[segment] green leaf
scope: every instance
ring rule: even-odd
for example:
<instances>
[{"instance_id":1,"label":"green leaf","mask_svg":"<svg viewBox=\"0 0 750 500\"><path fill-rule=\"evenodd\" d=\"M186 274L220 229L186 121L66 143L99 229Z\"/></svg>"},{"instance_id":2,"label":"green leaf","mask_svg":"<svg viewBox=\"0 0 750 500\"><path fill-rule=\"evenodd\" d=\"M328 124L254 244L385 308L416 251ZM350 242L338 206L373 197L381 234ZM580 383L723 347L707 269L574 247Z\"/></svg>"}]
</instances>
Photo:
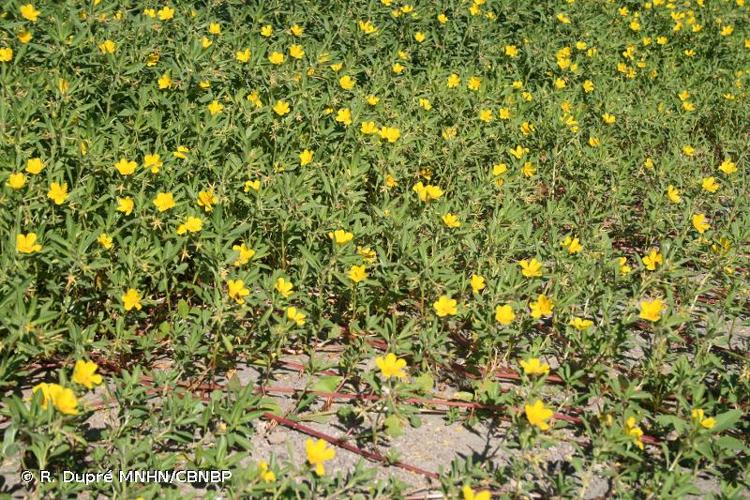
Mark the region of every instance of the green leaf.
<instances>
[{"instance_id":1,"label":"green leaf","mask_svg":"<svg viewBox=\"0 0 750 500\"><path fill-rule=\"evenodd\" d=\"M403 433L403 428L400 419L395 415L390 415L385 419L384 423L385 427L385 431L389 436L394 437L400 437Z\"/></svg>"},{"instance_id":2,"label":"green leaf","mask_svg":"<svg viewBox=\"0 0 750 500\"><path fill-rule=\"evenodd\" d=\"M715 417L716 421L715 425L711 430L712 432L717 433L721 432L730 428L744 415L740 410L734 409L718 415Z\"/></svg>"},{"instance_id":3,"label":"green leaf","mask_svg":"<svg viewBox=\"0 0 750 500\"><path fill-rule=\"evenodd\" d=\"M425 373L415 378L414 383L421 392L427 393L431 392L434 386L434 379L429 373Z\"/></svg>"},{"instance_id":4,"label":"green leaf","mask_svg":"<svg viewBox=\"0 0 750 500\"><path fill-rule=\"evenodd\" d=\"M327 392L335 392L337 389L342 379L341 376L330 375L328 376L321 376L315 383L310 389L314 391Z\"/></svg>"},{"instance_id":5,"label":"green leaf","mask_svg":"<svg viewBox=\"0 0 750 500\"><path fill-rule=\"evenodd\" d=\"M720 447L729 450L738 451L742 451L746 449L746 448L743 442L731 436L720 436L716 443Z\"/></svg>"}]
</instances>

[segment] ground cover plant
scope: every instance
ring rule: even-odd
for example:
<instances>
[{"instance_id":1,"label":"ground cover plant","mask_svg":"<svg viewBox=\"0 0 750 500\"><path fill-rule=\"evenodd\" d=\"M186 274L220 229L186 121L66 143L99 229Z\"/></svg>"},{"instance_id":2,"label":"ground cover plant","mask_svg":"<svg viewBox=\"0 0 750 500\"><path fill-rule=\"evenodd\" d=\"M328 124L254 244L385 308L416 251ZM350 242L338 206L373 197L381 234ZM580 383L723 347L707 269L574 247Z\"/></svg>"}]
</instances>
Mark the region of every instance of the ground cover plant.
<instances>
[{"instance_id":1,"label":"ground cover plant","mask_svg":"<svg viewBox=\"0 0 750 500\"><path fill-rule=\"evenodd\" d=\"M750 2L742 0L256 1L143 2L120 0L5 1L0 9L0 355L2 494L56 497L88 493L137 498L192 496L302 498L679 497L701 495L729 498L748 496L750 373L748 242L750 238ZM116 470L230 470L231 478L222 482L119 481ZM457 450L464 444L455 432L484 436L493 453L430 453L443 437ZM114 472L114 481L42 481L39 471ZM426 448L431 462L416 460L404 441L431 426L430 435L411 447Z\"/></svg>"}]
</instances>

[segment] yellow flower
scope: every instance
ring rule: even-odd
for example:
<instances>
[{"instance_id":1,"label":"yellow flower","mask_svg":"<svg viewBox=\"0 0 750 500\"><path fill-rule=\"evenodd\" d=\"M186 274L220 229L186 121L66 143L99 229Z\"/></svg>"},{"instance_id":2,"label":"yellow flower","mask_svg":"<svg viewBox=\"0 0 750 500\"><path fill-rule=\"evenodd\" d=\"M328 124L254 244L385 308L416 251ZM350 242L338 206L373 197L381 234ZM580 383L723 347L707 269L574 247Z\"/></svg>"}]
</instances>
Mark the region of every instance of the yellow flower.
<instances>
[{"instance_id":1,"label":"yellow flower","mask_svg":"<svg viewBox=\"0 0 750 500\"><path fill-rule=\"evenodd\" d=\"M160 20L165 21L173 19L175 11L174 8L169 7L165 6L157 12L157 14Z\"/></svg>"},{"instance_id":2,"label":"yellow flower","mask_svg":"<svg viewBox=\"0 0 750 500\"><path fill-rule=\"evenodd\" d=\"M504 107L499 109L498 114L499 118L502 120L509 120L511 116L511 112L509 108Z\"/></svg>"},{"instance_id":3,"label":"yellow flower","mask_svg":"<svg viewBox=\"0 0 750 500\"><path fill-rule=\"evenodd\" d=\"M357 22L359 29L364 33L370 35L368 34L373 34L377 33L378 29L372 22L368 21L363 21L361 20Z\"/></svg>"},{"instance_id":4,"label":"yellow flower","mask_svg":"<svg viewBox=\"0 0 750 500\"><path fill-rule=\"evenodd\" d=\"M129 311L134 308L137 310L142 310L141 298L141 294L137 290L133 288L129 288L126 292L121 298L125 311Z\"/></svg>"},{"instance_id":5,"label":"yellow flower","mask_svg":"<svg viewBox=\"0 0 750 500\"><path fill-rule=\"evenodd\" d=\"M526 148L520 145L518 145L514 148L509 148L508 150L509 154L510 154L517 159L521 159L523 156L529 152L528 148Z\"/></svg>"},{"instance_id":6,"label":"yellow flower","mask_svg":"<svg viewBox=\"0 0 750 500\"><path fill-rule=\"evenodd\" d=\"M30 254L41 251L42 246L36 242L37 240L37 234L32 232L25 235L21 233L17 234L16 239L16 249L18 253Z\"/></svg>"},{"instance_id":7,"label":"yellow flower","mask_svg":"<svg viewBox=\"0 0 750 500\"><path fill-rule=\"evenodd\" d=\"M182 160L187 159L187 154L190 150L186 147L182 145L178 145L177 149L173 153L174 158L184 159Z\"/></svg>"},{"instance_id":8,"label":"yellow flower","mask_svg":"<svg viewBox=\"0 0 750 500\"><path fill-rule=\"evenodd\" d=\"M260 180L249 180L244 183L244 187L243 188L244 192L249 192L251 189L255 191L259 191L261 184Z\"/></svg>"},{"instance_id":9,"label":"yellow flower","mask_svg":"<svg viewBox=\"0 0 750 500\"><path fill-rule=\"evenodd\" d=\"M0 62L8 62L12 61L13 57L13 49L8 47L3 47L5 48L0 48Z\"/></svg>"},{"instance_id":10,"label":"yellow flower","mask_svg":"<svg viewBox=\"0 0 750 500\"><path fill-rule=\"evenodd\" d=\"M238 304L244 304L245 302L244 296L245 297L249 295L249 291L244 285L243 280L238 279L236 280L227 280L228 296L232 299Z\"/></svg>"},{"instance_id":11,"label":"yellow flower","mask_svg":"<svg viewBox=\"0 0 750 500\"><path fill-rule=\"evenodd\" d=\"M702 178L702 189L708 192L712 193L716 192L719 188L719 184L713 176Z\"/></svg>"},{"instance_id":12,"label":"yellow flower","mask_svg":"<svg viewBox=\"0 0 750 500\"><path fill-rule=\"evenodd\" d=\"M254 249L248 248L244 243L239 245L235 245L232 247L233 251L238 252L238 256L232 264L237 267L242 266L246 264L253 258L256 253Z\"/></svg>"},{"instance_id":13,"label":"yellow flower","mask_svg":"<svg viewBox=\"0 0 750 500\"><path fill-rule=\"evenodd\" d=\"M440 24L444 24L448 21L448 17L443 13L440 13L437 17L437 19Z\"/></svg>"},{"instance_id":14,"label":"yellow flower","mask_svg":"<svg viewBox=\"0 0 750 500\"><path fill-rule=\"evenodd\" d=\"M23 44L26 44L30 42L33 36L31 32L25 30L18 33L17 37L19 41Z\"/></svg>"},{"instance_id":15,"label":"yellow flower","mask_svg":"<svg viewBox=\"0 0 750 500\"><path fill-rule=\"evenodd\" d=\"M276 476L274 472L270 470L268 464L264 461L260 461L258 464L261 479L267 483L272 483L276 481Z\"/></svg>"},{"instance_id":16,"label":"yellow flower","mask_svg":"<svg viewBox=\"0 0 750 500\"><path fill-rule=\"evenodd\" d=\"M404 72L405 71L405 67L399 63L394 63L391 68L393 73L396 74L400 74Z\"/></svg>"},{"instance_id":17,"label":"yellow flower","mask_svg":"<svg viewBox=\"0 0 750 500\"><path fill-rule=\"evenodd\" d=\"M6 185L12 189L21 189L26 183L26 176L22 173L11 173L6 181Z\"/></svg>"},{"instance_id":18,"label":"yellow flower","mask_svg":"<svg viewBox=\"0 0 750 500\"><path fill-rule=\"evenodd\" d=\"M372 263L376 261L377 257L375 251L368 247L357 246L357 254L361 256L366 263Z\"/></svg>"},{"instance_id":19,"label":"yellow flower","mask_svg":"<svg viewBox=\"0 0 750 500\"><path fill-rule=\"evenodd\" d=\"M390 143L394 143L400 138L401 134L399 129L394 127L381 127L379 131L379 135L381 139L385 140Z\"/></svg>"},{"instance_id":20,"label":"yellow flower","mask_svg":"<svg viewBox=\"0 0 750 500\"><path fill-rule=\"evenodd\" d=\"M41 392L42 396L40 405L45 411L48 407L48 404L52 402L52 398L49 390L51 386L57 384L39 383L32 388L32 395L36 394L37 392Z\"/></svg>"},{"instance_id":21,"label":"yellow flower","mask_svg":"<svg viewBox=\"0 0 750 500\"><path fill-rule=\"evenodd\" d=\"M512 323L516 317L511 305L506 304L496 306L495 311L495 317L496 321L502 325L506 326Z\"/></svg>"},{"instance_id":22,"label":"yellow flower","mask_svg":"<svg viewBox=\"0 0 750 500\"><path fill-rule=\"evenodd\" d=\"M110 236L106 233L101 233L97 238L97 242L104 248L108 250L112 248L113 246L113 240L111 236Z\"/></svg>"},{"instance_id":23,"label":"yellow flower","mask_svg":"<svg viewBox=\"0 0 750 500\"><path fill-rule=\"evenodd\" d=\"M130 160L130 161L123 157L115 164L115 167L120 174L124 176L132 175L135 171L137 164L135 161Z\"/></svg>"},{"instance_id":24,"label":"yellow flower","mask_svg":"<svg viewBox=\"0 0 750 500\"><path fill-rule=\"evenodd\" d=\"M526 404L525 407L525 414L529 423L543 431L549 430L550 426L547 422L553 415L555 413L550 409L545 407L544 403L540 400L536 400L532 405Z\"/></svg>"},{"instance_id":25,"label":"yellow flower","mask_svg":"<svg viewBox=\"0 0 750 500\"><path fill-rule=\"evenodd\" d=\"M438 317L443 317L457 314L457 301L445 295L441 295L437 301L433 303L433 307Z\"/></svg>"},{"instance_id":26,"label":"yellow flower","mask_svg":"<svg viewBox=\"0 0 750 500\"><path fill-rule=\"evenodd\" d=\"M419 102L419 106L426 111L430 111L432 109L432 105L428 99L424 98L420 98L418 102Z\"/></svg>"},{"instance_id":27,"label":"yellow flower","mask_svg":"<svg viewBox=\"0 0 750 500\"><path fill-rule=\"evenodd\" d=\"M47 409L49 402L60 412L67 415L78 415L78 410L77 408L78 402L74 392L70 389L54 383L50 384L45 383L41 383L32 388L32 394L41 391L42 395L42 408Z\"/></svg>"},{"instance_id":28,"label":"yellow flower","mask_svg":"<svg viewBox=\"0 0 750 500\"><path fill-rule=\"evenodd\" d=\"M302 46L298 44L294 44L290 46L289 51L289 55L294 58L296 59L300 59L304 57L305 53L305 52Z\"/></svg>"},{"instance_id":29,"label":"yellow flower","mask_svg":"<svg viewBox=\"0 0 750 500\"><path fill-rule=\"evenodd\" d=\"M628 264L627 257L620 257L619 256L618 261L619 270L622 275L626 275L630 273L632 270L630 266Z\"/></svg>"},{"instance_id":30,"label":"yellow flower","mask_svg":"<svg viewBox=\"0 0 750 500\"><path fill-rule=\"evenodd\" d=\"M283 116L289 113L290 109L289 103L283 100L279 100L275 102L275 103L272 109L278 116Z\"/></svg>"},{"instance_id":31,"label":"yellow flower","mask_svg":"<svg viewBox=\"0 0 750 500\"><path fill-rule=\"evenodd\" d=\"M388 379L392 377L399 378L404 378L407 376L404 369L407 365L406 360L398 358L393 353L389 353L384 357L376 357L375 362L376 366L380 369L382 378Z\"/></svg>"},{"instance_id":32,"label":"yellow flower","mask_svg":"<svg viewBox=\"0 0 750 500\"><path fill-rule=\"evenodd\" d=\"M617 118L613 115L609 113L605 113L602 115L602 119L604 123L610 125L615 123Z\"/></svg>"},{"instance_id":33,"label":"yellow flower","mask_svg":"<svg viewBox=\"0 0 750 500\"><path fill-rule=\"evenodd\" d=\"M316 442L311 439L306 439L306 450L307 460L311 465L315 467L315 471L318 476L323 476L325 473L324 462L331 460L335 457L335 450L327 445L326 441L319 439Z\"/></svg>"},{"instance_id":34,"label":"yellow flower","mask_svg":"<svg viewBox=\"0 0 750 500\"><path fill-rule=\"evenodd\" d=\"M564 240L561 242L561 246L565 247L570 255L578 253L584 248L577 237L566 236Z\"/></svg>"},{"instance_id":35,"label":"yellow flower","mask_svg":"<svg viewBox=\"0 0 750 500\"><path fill-rule=\"evenodd\" d=\"M197 198L197 202L198 206L203 207L206 212L211 212L213 208L213 205L217 203L217 199L212 191L200 191Z\"/></svg>"},{"instance_id":36,"label":"yellow flower","mask_svg":"<svg viewBox=\"0 0 750 500\"><path fill-rule=\"evenodd\" d=\"M417 32L414 34L414 38L416 42L421 43L425 41L426 37L424 33L422 32Z\"/></svg>"},{"instance_id":37,"label":"yellow flower","mask_svg":"<svg viewBox=\"0 0 750 500\"><path fill-rule=\"evenodd\" d=\"M706 418L703 409L692 409L691 416L694 422L706 429L711 429L715 426L716 422L716 418L710 417Z\"/></svg>"},{"instance_id":38,"label":"yellow flower","mask_svg":"<svg viewBox=\"0 0 750 500\"><path fill-rule=\"evenodd\" d=\"M157 52L153 52L148 55L146 60L146 64L148 67L152 67L156 65L159 62L160 58L160 54Z\"/></svg>"},{"instance_id":39,"label":"yellow flower","mask_svg":"<svg viewBox=\"0 0 750 500\"><path fill-rule=\"evenodd\" d=\"M578 317L574 317L569 323L572 327L579 331L585 331L593 325L593 321L585 319Z\"/></svg>"},{"instance_id":40,"label":"yellow flower","mask_svg":"<svg viewBox=\"0 0 750 500\"><path fill-rule=\"evenodd\" d=\"M285 58L284 54L280 52L274 51L268 57L269 62L270 62L275 65L279 65L284 63L285 59Z\"/></svg>"},{"instance_id":41,"label":"yellow flower","mask_svg":"<svg viewBox=\"0 0 750 500\"><path fill-rule=\"evenodd\" d=\"M524 371L525 375L548 375L550 370L550 366L546 363L542 363L539 358L530 358L527 360L521 360L520 364Z\"/></svg>"},{"instance_id":42,"label":"yellow flower","mask_svg":"<svg viewBox=\"0 0 750 500\"><path fill-rule=\"evenodd\" d=\"M287 318L291 321L295 322L297 326L304 326L305 322L306 315L300 311L298 311L296 307L289 306L286 311Z\"/></svg>"},{"instance_id":43,"label":"yellow flower","mask_svg":"<svg viewBox=\"0 0 750 500\"><path fill-rule=\"evenodd\" d=\"M352 122L352 118L351 111L347 108L342 108L338 110L335 118L336 122L342 123L345 126L349 126Z\"/></svg>"},{"instance_id":44,"label":"yellow flower","mask_svg":"<svg viewBox=\"0 0 750 500\"><path fill-rule=\"evenodd\" d=\"M472 274L470 282L471 288L472 286L473 293L478 293L483 290L486 286L485 282L485 278L481 276L476 274Z\"/></svg>"},{"instance_id":45,"label":"yellow flower","mask_svg":"<svg viewBox=\"0 0 750 500\"><path fill-rule=\"evenodd\" d=\"M460 83L460 78L457 74L453 73L448 77L447 82L447 87L450 88L457 88Z\"/></svg>"},{"instance_id":46,"label":"yellow flower","mask_svg":"<svg viewBox=\"0 0 750 500\"><path fill-rule=\"evenodd\" d=\"M368 277L365 266L352 265L348 272L348 276L353 282L358 283L364 280Z\"/></svg>"},{"instance_id":47,"label":"yellow flower","mask_svg":"<svg viewBox=\"0 0 750 500\"><path fill-rule=\"evenodd\" d=\"M26 172L35 175L39 174L45 167L43 161L39 158L31 158L27 160L26 168Z\"/></svg>"},{"instance_id":48,"label":"yellow flower","mask_svg":"<svg viewBox=\"0 0 750 500\"><path fill-rule=\"evenodd\" d=\"M487 490L480 491L476 492L468 485L464 485L462 489L463 496L464 500L491 500L491 493Z\"/></svg>"},{"instance_id":49,"label":"yellow flower","mask_svg":"<svg viewBox=\"0 0 750 500\"><path fill-rule=\"evenodd\" d=\"M378 133L379 130L375 122L369 121L365 122L362 122L361 125L360 129L361 133L365 134L366 135L371 135L377 133Z\"/></svg>"},{"instance_id":50,"label":"yellow flower","mask_svg":"<svg viewBox=\"0 0 750 500\"><path fill-rule=\"evenodd\" d=\"M198 232L202 229L202 219L192 216L188 216L182 224L177 228L176 232L179 236L189 232L193 233Z\"/></svg>"},{"instance_id":51,"label":"yellow flower","mask_svg":"<svg viewBox=\"0 0 750 500\"><path fill-rule=\"evenodd\" d=\"M160 169L163 165L163 162L160 157L158 153L152 154L146 154L144 157L144 167L150 169L152 174L158 173Z\"/></svg>"},{"instance_id":52,"label":"yellow flower","mask_svg":"<svg viewBox=\"0 0 750 500\"><path fill-rule=\"evenodd\" d=\"M470 77L467 83L467 88L473 91L478 91L481 85L481 80L480 78L476 76L471 76L473 77Z\"/></svg>"},{"instance_id":53,"label":"yellow flower","mask_svg":"<svg viewBox=\"0 0 750 500\"><path fill-rule=\"evenodd\" d=\"M98 47L101 53L106 54L113 54L116 50L116 45L114 41L110 40L106 40L104 41L98 45Z\"/></svg>"},{"instance_id":54,"label":"yellow flower","mask_svg":"<svg viewBox=\"0 0 750 500\"><path fill-rule=\"evenodd\" d=\"M585 80L582 86L583 89L585 93L589 93L593 91L594 89L594 85L592 81L590 80Z\"/></svg>"},{"instance_id":55,"label":"yellow flower","mask_svg":"<svg viewBox=\"0 0 750 500\"><path fill-rule=\"evenodd\" d=\"M303 27L299 25L295 24L290 27L290 31L292 35L296 37L300 37L303 35L304 31L304 27Z\"/></svg>"},{"instance_id":56,"label":"yellow flower","mask_svg":"<svg viewBox=\"0 0 750 500\"><path fill-rule=\"evenodd\" d=\"M153 201L154 204L161 213L172 208L175 206L175 203L172 192L165 193L161 192L156 195Z\"/></svg>"},{"instance_id":57,"label":"yellow flower","mask_svg":"<svg viewBox=\"0 0 750 500\"><path fill-rule=\"evenodd\" d=\"M517 46L512 44L510 45L506 45L504 48L504 54L509 57L513 58L518 57L519 51Z\"/></svg>"},{"instance_id":58,"label":"yellow flower","mask_svg":"<svg viewBox=\"0 0 750 500\"><path fill-rule=\"evenodd\" d=\"M442 216L442 220L447 227L451 228L455 228L460 227L461 224L459 220L456 215L449 212Z\"/></svg>"},{"instance_id":59,"label":"yellow flower","mask_svg":"<svg viewBox=\"0 0 750 500\"><path fill-rule=\"evenodd\" d=\"M214 100L206 106L209 112L212 116L218 114L222 112L224 108L224 106L216 100Z\"/></svg>"},{"instance_id":60,"label":"yellow flower","mask_svg":"<svg viewBox=\"0 0 750 500\"><path fill-rule=\"evenodd\" d=\"M736 164L729 158L725 158L719 166L718 168L726 175L730 175L736 172L737 170Z\"/></svg>"},{"instance_id":61,"label":"yellow flower","mask_svg":"<svg viewBox=\"0 0 750 500\"><path fill-rule=\"evenodd\" d=\"M693 156L695 153L695 148L690 145L684 145L681 150L686 156Z\"/></svg>"},{"instance_id":62,"label":"yellow flower","mask_svg":"<svg viewBox=\"0 0 750 500\"><path fill-rule=\"evenodd\" d=\"M366 97L367 102L370 106L374 106L378 104L380 100L380 98L376 96L371 94Z\"/></svg>"},{"instance_id":63,"label":"yellow flower","mask_svg":"<svg viewBox=\"0 0 750 500\"><path fill-rule=\"evenodd\" d=\"M235 58L238 62L245 63L249 62L251 57L251 53L250 49L246 48L246 49L238 51L235 52Z\"/></svg>"},{"instance_id":64,"label":"yellow flower","mask_svg":"<svg viewBox=\"0 0 750 500\"><path fill-rule=\"evenodd\" d=\"M553 314L553 310L555 306L553 302L544 294L539 294L536 301L530 303L531 316L535 319L541 318L542 316L547 317L551 316Z\"/></svg>"},{"instance_id":65,"label":"yellow flower","mask_svg":"<svg viewBox=\"0 0 750 500\"><path fill-rule=\"evenodd\" d=\"M127 215L131 214L134 208L134 203L133 199L129 197L123 198L117 198L117 210Z\"/></svg>"},{"instance_id":66,"label":"yellow flower","mask_svg":"<svg viewBox=\"0 0 750 500\"><path fill-rule=\"evenodd\" d=\"M626 421L624 428L624 432L628 437L632 438L634 443L638 448L642 450L644 449L644 445L642 441L643 431L637 424L635 417L630 416Z\"/></svg>"},{"instance_id":67,"label":"yellow flower","mask_svg":"<svg viewBox=\"0 0 750 500\"><path fill-rule=\"evenodd\" d=\"M650 300L642 300L640 303L640 311L639 318L652 322L656 322L660 320L661 314L666 308L665 304L659 299L654 299Z\"/></svg>"},{"instance_id":68,"label":"yellow flower","mask_svg":"<svg viewBox=\"0 0 750 500\"><path fill-rule=\"evenodd\" d=\"M208 32L211 34L215 35L219 35L221 32L221 27L220 23L214 22L210 23L209 22Z\"/></svg>"},{"instance_id":69,"label":"yellow flower","mask_svg":"<svg viewBox=\"0 0 750 500\"><path fill-rule=\"evenodd\" d=\"M203 36L201 40L201 44L202 48L206 49L210 47L213 43L213 41L207 37Z\"/></svg>"},{"instance_id":70,"label":"yellow flower","mask_svg":"<svg viewBox=\"0 0 750 500\"><path fill-rule=\"evenodd\" d=\"M331 238L336 244L340 245L344 245L352 240L354 236L353 233L345 231L344 229L339 229L328 233L329 238Z\"/></svg>"},{"instance_id":71,"label":"yellow flower","mask_svg":"<svg viewBox=\"0 0 750 500\"><path fill-rule=\"evenodd\" d=\"M507 164L501 162L501 163L494 164L493 167L492 172L493 176L500 176L506 173L508 169L508 168Z\"/></svg>"},{"instance_id":72,"label":"yellow flower","mask_svg":"<svg viewBox=\"0 0 750 500\"><path fill-rule=\"evenodd\" d=\"M457 129L456 125L451 127L446 127L442 130L441 135L444 140L448 141L453 139L456 138L457 134Z\"/></svg>"},{"instance_id":73,"label":"yellow flower","mask_svg":"<svg viewBox=\"0 0 750 500\"><path fill-rule=\"evenodd\" d=\"M354 88L355 84L356 83L354 79L347 75L343 75L339 80L339 84L342 89L347 90L351 90Z\"/></svg>"},{"instance_id":74,"label":"yellow flower","mask_svg":"<svg viewBox=\"0 0 750 500\"><path fill-rule=\"evenodd\" d=\"M479 112L478 117L482 122L487 123L491 122L493 118L493 111L490 109L481 109Z\"/></svg>"},{"instance_id":75,"label":"yellow flower","mask_svg":"<svg viewBox=\"0 0 750 500\"><path fill-rule=\"evenodd\" d=\"M72 377L72 381L76 383L84 386L88 389L92 389L93 387L102 383L102 377L100 374L96 374L98 367L96 363L91 361L77 360L74 366L74 369Z\"/></svg>"},{"instance_id":76,"label":"yellow flower","mask_svg":"<svg viewBox=\"0 0 750 500\"><path fill-rule=\"evenodd\" d=\"M693 226L699 234L703 234L707 230L711 228L710 224L706 221L706 217L703 213L699 213L692 216L692 224Z\"/></svg>"},{"instance_id":77,"label":"yellow flower","mask_svg":"<svg viewBox=\"0 0 750 500\"><path fill-rule=\"evenodd\" d=\"M264 25L261 29L260 31L261 35L267 38L272 36L273 32L273 27L270 25Z\"/></svg>"},{"instance_id":78,"label":"yellow flower","mask_svg":"<svg viewBox=\"0 0 750 500\"><path fill-rule=\"evenodd\" d=\"M519 265L522 269L522 275L528 278L538 277L542 277L542 270L543 264L535 258L532 258L530 261L525 259L518 262Z\"/></svg>"},{"instance_id":79,"label":"yellow flower","mask_svg":"<svg viewBox=\"0 0 750 500\"><path fill-rule=\"evenodd\" d=\"M60 184L53 181L50 186L47 196L50 199L57 205L60 205L64 203L68 196L68 187L67 183Z\"/></svg>"},{"instance_id":80,"label":"yellow flower","mask_svg":"<svg viewBox=\"0 0 750 500\"><path fill-rule=\"evenodd\" d=\"M670 202L676 204L681 202L681 198L679 190L674 187L673 185L669 185L667 189L667 196Z\"/></svg>"},{"instance_id":81,"label":"yellow flower","mask_svg":"<svg viewBox=\"0 0 750 500\"><path fill-rule=\"evenodd\" d=\"M654 271L656 270L657 266L663 264L663 257L658 249L654 248L645 256L642 259L643 264L645 265L647 270Z\"/></svg>"},{"instance_id":82,"label":"yellow flower","mask_svg":"<svg viewBox=\"0 0 750 500\"><path fill-rule=\"evenodd\" d=\"M431 185L426 186L420 181L413 186L412 190L417 193L420 200L424 202L428 202L440 198L443 194L442 189L437 186Z\"/></svg>"},{"instance_id":83,"label":"yellow flower","mask_svg":"<svg viewBox=\"0 0 750 500\"><path fill-rule=\"evenodd\" d=\"M293 285L290 281L286 281L282 276L275 281L275 287L276 291L280 293L284 298L288 298L293 292Z\"/></svg>"},{"instance_id":84,"label":"yellow flower","mask_svg":"<svg viewBox=\"0 0 750 500\"><path fill-rule=\"evenodd\" d=\"M258 90L254 90L254 91L247 95L247 100L253 104L256 108L260 108L263 105L261 100L259 96L259 92Z\"/></svg>"},{"instance_id":85,"label":"yellow flower","mask_svg":"<svg viewBox=\"0 0 750 500\"><path fill-rule=\"evenodd\" d=\"M300 166L304 166L307 165L313 161L313 157L314 155L313 151L309 150L310 149L306 149L299 153L299 156Z\"/></svg>"},{"instance_id":86,"label":"yellow flower","mask_svg":"<svg viewBox=\"0 0 750 500\"><path fill-rule=\"evenodd\" d=\"M32 22L36 22L40 14L40 12L31 3L27 3L29 4L22 5L19 9L21 17Z\"/></svg>"}]
</instances>

